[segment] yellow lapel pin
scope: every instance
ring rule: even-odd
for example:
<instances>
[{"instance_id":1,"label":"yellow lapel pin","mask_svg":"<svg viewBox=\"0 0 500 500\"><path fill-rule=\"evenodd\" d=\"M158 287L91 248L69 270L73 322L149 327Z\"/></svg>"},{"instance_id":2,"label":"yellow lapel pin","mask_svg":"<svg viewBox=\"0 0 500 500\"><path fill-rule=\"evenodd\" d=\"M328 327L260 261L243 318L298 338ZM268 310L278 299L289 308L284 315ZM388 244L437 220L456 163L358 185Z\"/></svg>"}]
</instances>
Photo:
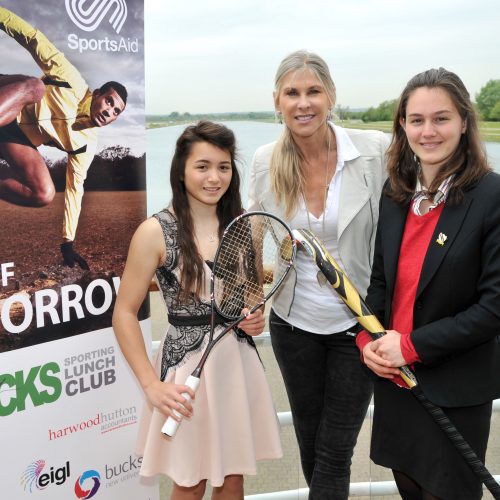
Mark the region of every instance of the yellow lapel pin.
<instances>
[{"instance_id":1,"label":"yellow lapel pin","mask_svg":"<svg viewBox=\"0 0 500 500\"><path fill-rule=\"evenodd\" d=\"M447 239L447 235L443 233L439 233L437 240L436 238L436 243L437 243L442 246L443 246L445 242Z\"/></svg>"}]
</instances>

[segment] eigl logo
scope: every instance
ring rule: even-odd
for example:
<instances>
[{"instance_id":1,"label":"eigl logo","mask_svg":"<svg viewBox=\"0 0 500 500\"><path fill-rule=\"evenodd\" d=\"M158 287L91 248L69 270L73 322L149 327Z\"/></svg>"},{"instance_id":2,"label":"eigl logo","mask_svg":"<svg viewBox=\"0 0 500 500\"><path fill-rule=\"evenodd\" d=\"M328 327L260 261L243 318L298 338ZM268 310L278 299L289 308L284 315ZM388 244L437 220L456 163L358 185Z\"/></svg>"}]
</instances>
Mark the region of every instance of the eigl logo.
<instances>
[{"instance_id":1,"label":"eigl logo","mask_svg":"<svg viewBox=\"0 0 500 500\"><path fill-rule=\"evenodd\" d=\"M67 12L73 23L81 29L88 32L93 31L100 25L104 18L108 18L109 22L118 35L127 17L127 6L124 0L96 0L92 2L85 0L65 0L65 4Z\"/></svg>"},{"instance_id":2,"label":"eigl logo","mask_svg":"<svg viewBox=\"0 0 500 500\"><path fill-rule=\"evenodd\" d=\"M68 460L64 466L58 468L50 467L49 472L43 472L46 462L42 458L30 464L23 473L21 477L21 484L25 491L33 492L33 488L35 487L41 491L50 485L62 485L70 475L70 464Z\"/></svg>"}]
</instances>

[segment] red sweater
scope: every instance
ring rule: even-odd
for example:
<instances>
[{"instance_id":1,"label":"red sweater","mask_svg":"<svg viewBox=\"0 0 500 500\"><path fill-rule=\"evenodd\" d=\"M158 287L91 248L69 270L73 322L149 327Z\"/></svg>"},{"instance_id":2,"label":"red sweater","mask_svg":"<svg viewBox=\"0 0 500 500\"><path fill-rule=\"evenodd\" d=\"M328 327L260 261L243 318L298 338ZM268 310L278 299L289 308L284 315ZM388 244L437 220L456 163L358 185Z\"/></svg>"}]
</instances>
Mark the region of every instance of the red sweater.
<instances>
[{"instance_id":1,"label":"red sweater","mask_svg":"<svg viewBox=\"0 0 500 500\"><path fill-rule=\"evenodd\" d=\"M398 331L401 335L400 343L402 354L407 364L411 364L420 360L411 340L411 333L413 329L413 313L417 289L423 264L429 245L438 243L430 241L444 206L443 202L433 210L422 216L415 215L411 204L408 212L399 255L397 274L392 303L390 329ZM366 331L362 331L356 338L356 342L361 352L367 343L372 339ZM391 380L399 385L407 386L405 382L398 376Z\"/></svg>"}]
</instances>

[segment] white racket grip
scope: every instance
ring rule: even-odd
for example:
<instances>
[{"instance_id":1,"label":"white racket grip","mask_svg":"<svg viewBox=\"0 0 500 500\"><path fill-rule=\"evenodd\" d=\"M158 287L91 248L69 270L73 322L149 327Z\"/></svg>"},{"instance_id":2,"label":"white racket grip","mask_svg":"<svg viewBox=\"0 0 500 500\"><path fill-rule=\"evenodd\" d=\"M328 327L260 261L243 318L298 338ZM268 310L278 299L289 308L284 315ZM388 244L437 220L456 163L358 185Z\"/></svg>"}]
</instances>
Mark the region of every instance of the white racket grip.
<instances>
[{"instance_id":1,"label":"white racket grip","mask_svg":"<svg viewBox=\"0 0 500 500\"><path fill-rule=\"evenodd\" d=\"M161 429L162 433L170 437L174 436L181 422L177 421L173 417L169 416ZM184 384L191 388L195 393L200 383L200 378L190 375ZM182 395L187 401L191 401L191 396L187 393L182 393ZM181 414L175 410L172 411L178 417L182 418Z\"/></svg>"}]
</instances>

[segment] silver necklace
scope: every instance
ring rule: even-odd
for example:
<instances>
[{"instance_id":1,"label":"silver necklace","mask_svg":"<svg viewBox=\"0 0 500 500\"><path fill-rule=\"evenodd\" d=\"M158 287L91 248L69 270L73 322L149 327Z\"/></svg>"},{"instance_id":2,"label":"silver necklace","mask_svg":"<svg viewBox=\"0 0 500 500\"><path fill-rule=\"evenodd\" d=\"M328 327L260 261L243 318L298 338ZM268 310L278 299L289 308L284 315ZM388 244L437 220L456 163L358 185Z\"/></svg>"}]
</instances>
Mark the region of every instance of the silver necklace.
<instances>
[{"instance_id":1,"label":"silver necklace","mask_svg":"<svg viewBox=\"0 0 500 500\"><path fill-rule=\"evenodd\" d=\"M323 237L325 232L325 216L327 200L329 188L328 175L329 159L330 155L331 137L331 133L329 129L328 131L327 152L327 156L325 166L325 187L323 203L322 224ZM309 230L312 231L310 219L309 209L306 196L303 188L302 191L302 195L304 202L306 210L308 225Z\"/></svg>"},{"instance_id":2,"label":"silver necklace","mask_svg":"<svg viewBox=\"0 0 500 500\"><path fill-rule=\"evenodd\" d=\"M200 228L196 227L195 229L195 233L196 237L199 241L207 239L209 243L213 243L217 242L218 238L218 230L207 233L206 232L201 230Z\"/></svg>"},{"instance_id":3,"label":"silver necklace","mask_svg":"<svg viewBox=\"0 0 500 500\"><path fill-rule=\"evenodd\" d=\"M322 226L322 238L325 234L325 216L328 193L329 189L328 174L331 140L331 133L328 129L327 156L325 167L325 191L323 203ZM304 201L306 211L308 226L309 230L312 231L310 219L309 209L307 201L304 190L302 190L302 194ZM319 270L316 276L318 284L323 287L327 284L327 280L323 273Z\"/></svg>"}]
</instances>

